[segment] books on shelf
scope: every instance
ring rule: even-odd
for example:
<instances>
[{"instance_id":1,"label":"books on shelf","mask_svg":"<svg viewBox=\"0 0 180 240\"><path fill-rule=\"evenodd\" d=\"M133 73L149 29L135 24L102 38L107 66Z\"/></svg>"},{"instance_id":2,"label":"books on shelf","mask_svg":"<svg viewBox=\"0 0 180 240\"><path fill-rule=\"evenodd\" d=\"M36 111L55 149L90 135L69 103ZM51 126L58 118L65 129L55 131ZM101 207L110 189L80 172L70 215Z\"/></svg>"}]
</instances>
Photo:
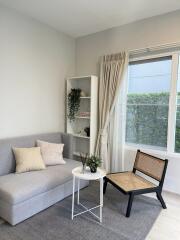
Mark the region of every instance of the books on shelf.
<instances>
[{"instance_id":1,"label":"books on shelf","mask_svg":"<svg viewBox=\"0 0 180 240\"><path fill-rule=\"evenodd\" d=\"M81 112L77 115L80 117L90 117L90 112Z\"/></svg>"}]
</instances>

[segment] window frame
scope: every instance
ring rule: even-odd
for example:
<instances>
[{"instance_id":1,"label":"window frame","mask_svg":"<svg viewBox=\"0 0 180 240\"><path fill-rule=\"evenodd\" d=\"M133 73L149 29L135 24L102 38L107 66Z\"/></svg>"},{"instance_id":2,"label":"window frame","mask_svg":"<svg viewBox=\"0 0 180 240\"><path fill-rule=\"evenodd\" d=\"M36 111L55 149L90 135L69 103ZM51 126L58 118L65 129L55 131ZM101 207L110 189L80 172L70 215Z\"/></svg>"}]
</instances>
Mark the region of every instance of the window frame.
<instances>
[{"instance_id":1,"label":"window frame","mask_svg":"<svg viewBox=\"0 0 180 240\"><path fill-rule=\"evenodd\" d=\"M133 149L136 148L140 148L146 150L150 150L157 153L162 154L166 153L167 155L176 156L180 156L180 153L176 153L175 150L175 143L176 123L176 119L177 99L177 88L179 61L180 55L180 51L168 51L166 52L157 54L151 53L144 55L140 57L136 57L130 56L129 60L128 69L128 80L126 86L126 97L125 108L127 113L127 97L128 93L129 73L129 64L133 62L144 60L151 60L162 57L170 57L172 58L171 77L170 87L169 98L169 106L168 119L167 140L167 146L166 150L164 150L158 149L158 147L140 144L130 143L125 141L125 138L124 140L125 144L125 148L129 148ZM126 126L126 121L125 123L125 128Z\"/></svg>"}]
</instances>

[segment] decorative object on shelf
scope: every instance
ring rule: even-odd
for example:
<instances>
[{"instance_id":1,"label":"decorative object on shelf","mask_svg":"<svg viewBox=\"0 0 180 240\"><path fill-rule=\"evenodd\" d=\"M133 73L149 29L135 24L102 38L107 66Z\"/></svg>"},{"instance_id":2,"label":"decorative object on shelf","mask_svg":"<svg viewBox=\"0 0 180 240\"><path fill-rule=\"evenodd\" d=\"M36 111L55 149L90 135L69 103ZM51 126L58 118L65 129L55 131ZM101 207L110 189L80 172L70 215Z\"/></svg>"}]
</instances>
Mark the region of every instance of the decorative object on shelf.
<instances>
[{"instance_id":1,"label":"decorative object on shelf","mask_svg":"<svg viewBox=\"0 0 180 240\"><path fill-rule=\"evenodd\" d=\"M77 131L76 134L78 135L82 135L83 133L83 131L81 130L79 131Z\"/></svg>"},{"instance_id":2,"label":"decorative object on shelf","mask_svg":"<svg viewBox=\"0 0 180 240\"><path fill-rule=\"evenodd\" d=\"M90 117L90 112L80 112L79 115L81 117Z\"/></svg>"},{"instance_id":3,"label":"decorative object on shelf","mask_svg":"<svg viewBox=\"0 0 180 240\"><path fill-rule=\"evenodd\" d=\"M98 156L94 155L91 155L87 160L87 166L89 166L90 170L92 173L96 173L97 169L97 166L98 168L101 164L101 160Z\"/></svg>"},{"instance_id":4,"label":"decorative object on shelf","mask_svg":"<svg viewBox=\"0 0 180 240\"><path fill-rule=\"evenodd\" d=\"M74 121L75 120L75 116L78 111L80 107L80 99L81 89L77 88L79 89L74 88L70 90L72 91L68 94L68 117L70 121Z\"/></svg>"},{"instance_id":5,"label":"decorative object on shelf","mask_svg":"<svg viewBox=\"0 0 180 240\"><path fill-rule=\"evenodd\" d=\"M90 137L90 127L86 127L85 129L84 127L84 132L86 133L87 137Z\"/></svg>"},{"instance_id":6,"label":"decorative object on shelf","mask_svg":"<svg viewBox=\"0 0 180 240\"><path fill-rule=\"evenodd\" d=\"M82 165L83 165L82 172L84 173L85 172L86 164L88 157L88 153L84 154L85 153L80 153L80 157Z\"/></svg>"},{"instance_id":7,"label":"decorative object on shelf","mask_svg":"<svg viewBox=\"0 0 180 240\"><path fill-rule=\"evenodd\" d=\"M86 97L87 96L85 92L81 90L80 95L80 97Z\"/></svg>"}]
</instances>

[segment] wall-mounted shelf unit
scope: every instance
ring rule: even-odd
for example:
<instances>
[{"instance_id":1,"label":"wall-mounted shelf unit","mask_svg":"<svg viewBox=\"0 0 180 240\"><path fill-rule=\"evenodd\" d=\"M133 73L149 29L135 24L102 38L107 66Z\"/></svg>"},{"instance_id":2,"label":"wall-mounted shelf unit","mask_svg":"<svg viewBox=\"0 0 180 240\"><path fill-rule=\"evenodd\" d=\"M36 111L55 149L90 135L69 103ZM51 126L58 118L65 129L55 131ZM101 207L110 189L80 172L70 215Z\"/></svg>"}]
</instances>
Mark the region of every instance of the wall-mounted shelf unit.
<instances>
[{"instance_id":1,"label":"wall-mounted shelf unit","mask_svg":"<svg viewBox=\"0 0 180 240\"><path fill-rule=\"evenodd\" d=\"M84 135L76 134L72 134L73 136L79 138L90 139L90 137Z\"/></svg>"},{"instance_id":2,"label":"wall-mounted shelf unit","mask_svg":"<svg viewBox=\"0 0 180 240\"><path fill-rule=\"evenodd\" d=\"M66 117L66 119L66 132L72 134L74 137L74 147L73 145L74 159L75 159L79 160L80 154L80 153L84 153L93 154L95 149L95 145L97 132L97 115L98 93L98 78L95 76L84 76L82 77L75 77L69 78L67 79L66 98L67 98L72 88L80 88L83 92L86 95L80 97L80 107L79 111L75 117L75 121L71 121ZM87 136L86 132L83 130L87 127L90 127L90 136ZM68 105L67 107L67 114L65 115L68 116Z\"/></svg>"}]
</instances>

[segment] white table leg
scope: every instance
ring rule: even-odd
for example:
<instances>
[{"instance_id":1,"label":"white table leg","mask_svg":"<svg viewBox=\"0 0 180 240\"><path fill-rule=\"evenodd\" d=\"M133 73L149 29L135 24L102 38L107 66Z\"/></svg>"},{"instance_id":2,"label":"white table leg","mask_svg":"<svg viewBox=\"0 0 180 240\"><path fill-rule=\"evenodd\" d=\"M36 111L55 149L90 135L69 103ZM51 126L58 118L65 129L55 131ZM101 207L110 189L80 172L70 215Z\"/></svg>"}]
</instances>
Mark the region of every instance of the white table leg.
<instances>
[{"instance_id":1,"label":"white table leg","mask_svg":"<svg viewBox=\"0 0 180 240\"><path fill-rule=\"evenodd\" d=\"M100 221L102 224L102 214L103 200L103 178L100 178Z\"/></svg>"},{"instance_id":2,"label":"white table leg","mask_svg":"<svg viewBox=\"0 0 180 240\"><path fill-rule=\"evenodd\" d=\"M78 206L79 204L79 196L80 184L80 179L78 177L78 188L77 201Z\"/></svg>"},{"instance_id":3,"label":"white table leg","mask_svg":"<svg viewBox=\"0 0 180 240\"><path fill-rule=\"evenodd\" d=\"M74 200L75 186L75 177L73 174L73 186L72 199L72 217L71 217L73 221L74 213Z\"/></svg>"}]
</instances>

